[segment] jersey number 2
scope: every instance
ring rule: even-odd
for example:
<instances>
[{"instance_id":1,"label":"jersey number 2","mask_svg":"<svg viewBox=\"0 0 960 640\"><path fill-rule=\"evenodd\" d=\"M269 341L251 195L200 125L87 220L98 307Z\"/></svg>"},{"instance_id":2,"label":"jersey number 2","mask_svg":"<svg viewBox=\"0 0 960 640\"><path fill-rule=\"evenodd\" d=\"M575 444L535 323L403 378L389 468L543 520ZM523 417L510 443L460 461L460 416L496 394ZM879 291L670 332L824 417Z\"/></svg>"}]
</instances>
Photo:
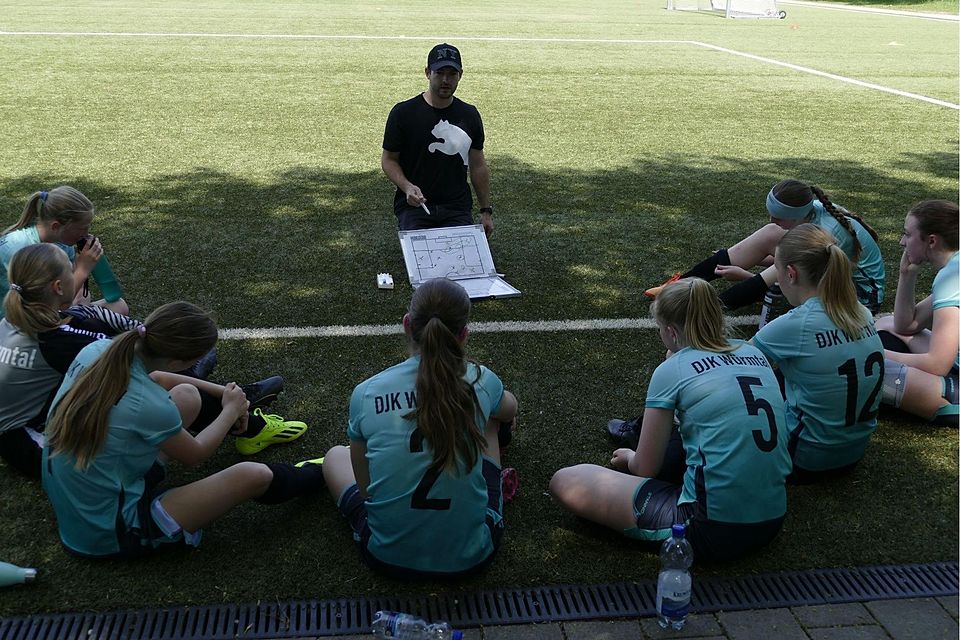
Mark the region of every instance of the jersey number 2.
<instances>
[{"instance_id":1,"label":"jersey number 2","mask_svg":"<svg viewBox=\"0 0 960 640\"><path fill-rule=\"evenodd\" d=\"M451 501L449 498L427 498L428 494L439 477L441 471L428 469L417 486L411 498L411 509L449 510ZM412 432L410 439L410 453L418 453L423 451L423 437L418 428Z\"/></svg>"},{"instance_id":2,"label":"jersey number 2","mask_svg":"<svg viewBox=\"0 0 960 640\"><path fill-rule=\"evenodd\" d=\"M760 411L766 413L769 429L769 438L764 439L760 429L753 429L753 438L758 448L765 453L775 450L777 443L777 429L776 418L773 408L767 400L754 397L751 386L762 386L762 382L758 377L742 376L736 376L749 415L759 415Z\"/></svg>"}]
</instances>

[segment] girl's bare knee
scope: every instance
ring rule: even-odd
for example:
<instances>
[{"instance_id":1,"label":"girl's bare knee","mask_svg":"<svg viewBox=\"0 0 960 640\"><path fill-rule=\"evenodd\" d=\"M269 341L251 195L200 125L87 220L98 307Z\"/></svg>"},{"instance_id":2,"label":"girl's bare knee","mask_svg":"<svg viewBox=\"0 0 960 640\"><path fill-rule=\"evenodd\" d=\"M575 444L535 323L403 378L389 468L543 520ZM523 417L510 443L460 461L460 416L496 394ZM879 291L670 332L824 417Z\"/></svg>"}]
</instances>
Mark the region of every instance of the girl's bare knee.
<instances>
[{"instance_id":1,"label":"girl's bare knee","mask_svg":"<svg viewBox=\"0 0 960 640\"><path fill-rule=\"evenodd\" d=\"M244 483L248 484L251 489L265 491L269 486L273 480L273 471L266 465L261 463L249 461L246 461L235 464L234 468Z\"/></svg>"},{"instance_id":2,"label":"girl's bare knee","mask_svg":"<svg viewBox=\"0 0 960 640\"><path fill-rule=\"evenodd\" d=\"M171 398L174 402L181 410L181 415L187 409L199 411L201 401L198 389L194 386L187 383L175 385L169 392Z\"/></svg>"},{"instance_id":3,"label":"girl's bare knee","mask_svg":"<svg viewBox=\"0 0 960 640\"><path fill-rule=\"evenodd\" d=\"M554 499L562 503L566 503L572 488L578 483L581 464L576 466L563 468L555 472L550 481L549 490Z\"/></svg>"}]
</instances>

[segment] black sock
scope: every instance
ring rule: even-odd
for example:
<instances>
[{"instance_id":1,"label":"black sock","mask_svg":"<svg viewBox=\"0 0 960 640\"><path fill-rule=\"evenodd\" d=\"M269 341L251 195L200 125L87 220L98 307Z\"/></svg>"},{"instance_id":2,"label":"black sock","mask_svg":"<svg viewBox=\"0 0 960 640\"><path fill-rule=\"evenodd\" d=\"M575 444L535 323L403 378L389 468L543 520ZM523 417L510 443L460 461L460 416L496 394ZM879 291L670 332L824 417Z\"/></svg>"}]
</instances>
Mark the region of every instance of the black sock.
<instances>
[{"instance_id":1,"label":"black sock","mask_svg":"<svg viewBox=\"0 0 960 640\"><path fill-rule=\"evenodd\" d=\"M198 390L201 401L201 407L198 416L188 428L191 431L195 433L201 431L216 419L222 411L222 404L220 399L202 390Z\"/></svg>"},{"instance_id":2,"label":"black sock","mask_svg":"<svg viewBox=\"0 0 960 640\"><path fill-rule=\"evenodd\" d=\"M901 353L910 353L908 345L898 336L886 330L878 330L878 334L881 340L884 349Z\"/></svg>"},{"instance_id":3,"label":"black sock","mask_svg":"<svg viewBox=\"0 0 960 640\"><path fill-rule=\"evenodd\" d=\"M720 300L727 310L734 310L750 304L762 301L763 298L768 288L761 274L758 274L748 280L742 281L730 287L720 294Z\"/></svg>"},{"instance_id":4,"label":"black sock","mask_svg":"<svg viewBox=\"0 0 960 640\"><path fill-rule=\"evenodd\" d=\"M717 251L709 257L696 265L682 275L681 278L697 277L707 281L711 281L719 278L715 273L715 268L719 265L731 265L727 249L724 248Z\"/></svg>"},{"instance_id":5,"label":"black sock","mask_svg":"<svg viewBox=\"0 0 960 640\"><path fill-rule=\"evenodd\" d=\"M312 464L306 464L301 467L297 467L288 464L272 463L263 463L273 471L273 480L265 492L254 500L263 504L277 504L318 491L325 485L323 477L322 465Z\"/></svg>"},{"instance_id":6,"label":"black sock","mask_svg":"<svg viewBox=\"0 0 960 640\"><path fill-rule=\"evenodd\" d=\"M512 427L513 425L513 421L500 422L498 430L498 447L502 450L508 447L512 441L513 431Z\"/></svg>"},{"instance_id":7,"label":"black sock","mask_svg":"<svg viewBox=\"0 0 960 640\"><path fill-rule=\"evenodd\" d=\"M248 419L247 430L243 433L238 436L247 438L253 437L259 434L266 425L265 420L259 416L252 413L248 414Z\"/></svg>"}]
</instances>

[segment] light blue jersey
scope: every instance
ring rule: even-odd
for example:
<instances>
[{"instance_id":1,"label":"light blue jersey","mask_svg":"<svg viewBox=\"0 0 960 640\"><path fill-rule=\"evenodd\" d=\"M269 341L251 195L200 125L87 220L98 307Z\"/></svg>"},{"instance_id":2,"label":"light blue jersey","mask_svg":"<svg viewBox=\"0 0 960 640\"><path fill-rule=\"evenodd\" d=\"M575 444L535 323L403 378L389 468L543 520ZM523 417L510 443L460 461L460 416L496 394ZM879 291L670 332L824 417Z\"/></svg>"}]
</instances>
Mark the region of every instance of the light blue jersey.
<instances>
[{"instance_id":1,"label":"light blue jersey","mask_svg":"<svg viewBox=\"0 0 960 640\"><path fill-rule=\"evenodd\" d=\"M775 375L766 358L755 347L734 339L735 350L727 354L684 348L659 365L651 377L645 407L674 410L679 420L687 467L678 504L696 502L701 516L711 521L731 523L759 523L779 518L786 513L785 480L791 469L783 402Z\"/></svg>"},{"instance_id":2,"label":"light blue jersey","mask_svg":"<svg viewBox=\"0 0 960 640\"><path fill-rule=\"evenodd\" d=\"M109 430L104 446L85 470L78 470L72 456L63 453L52 455L48 447L43 450L42 483L55 511L62 543L76 553L94 556L112 555L120 551L118 537L123 535L125 529L141 528L137 506L145 490L144 476L157 459L160 444L181 430L181 417L167 391L151 380L141 360L135 356L132 364L130 382L126 392L108 415ZM111 342L105 340L92 343L80 352L70 367L54 401L55 406L84 370L110 346Z\"/></svg>"},{"instance_id":3,"label":"light blue jersey","mask_svg":"<svg viewBox=\"0 0 960 640\"><path fill-rule=\"evenodd\" d=\"M955 252L946 264L936 275L933 282L932 293L933 310L951 307L960 307L960 253ZM960 349L954 366L960 368Z\"/></svg>"},{"instance_id":4,"label":"light blue jersey","mask_svg":"<svg viewBox=\"0 0 960 640\"><path fill-rule=\"evenodd\" d=\"M812 297L801 305L763 327L752 341L784 374L788 424L793 436L791 443L795 465L809 471L831 470L860 461L875 428L884 372L884 351L869 310L861 308L865 323L858 335L846 335L831 321L817 297Z\"/></svg>"},{"instance_id":5,"label":"light blue jersey","mask_svg":"<svg viewBox=\"0 0 960 640\"><path fill-rule=\"evenodd\" d=\"M37 227L33 225L12 231L7 234L0 236L0 301L9 289L8 270L10 262L14 254L21 248L35 244L39 244L41 241ZM57 243L59 247L65 251L72 262L75 262L75 248ZM1 301L0 304L0 318L4 318L5 312Z\"/></svg>"},{"instance_id":6,"label":"light blue jersey","mask_svg":"<svg viewBox=\"0 0 960 640\"><path fill-rule=\"evenodd\" d=\"M868 307L879 305L884 300L885 282L885 269L879 246L866 229L855 219L848 217L846 219L855 231L861 246L860 261L854 262L854 245L852 236L824 207L822 203L815 199L813 216L810 221L833 235L841 248L851 261L854 273L854 281L859 301Z\"/></svg>"},{"instance_id":7,"label":"light blue jersey","mask_svg":"<svg viewBox=\"0 0 960 640\"><path fill-rule=\"evenodd\" d=\"M487 508L488 496L480 455L472 468L456 477L447 472L433 473L428 470L432 460L431 446L419 434L414 421L402 417L416 408L415 385L420 356L414 356L364 381L355 388L350 403L349 440L366 442L370 481L366 505L371 536L367 548L377 559L393 565L422 571L451 573L469 569L486 559L494 550L490 530L485 523L488 516L500 523L500 515ZM469 364L465 380L473 385L480 408L475 427L483 433L488 416L498 413L504 389L500 379L485 367Z\"/></svg>"}]
</instances>

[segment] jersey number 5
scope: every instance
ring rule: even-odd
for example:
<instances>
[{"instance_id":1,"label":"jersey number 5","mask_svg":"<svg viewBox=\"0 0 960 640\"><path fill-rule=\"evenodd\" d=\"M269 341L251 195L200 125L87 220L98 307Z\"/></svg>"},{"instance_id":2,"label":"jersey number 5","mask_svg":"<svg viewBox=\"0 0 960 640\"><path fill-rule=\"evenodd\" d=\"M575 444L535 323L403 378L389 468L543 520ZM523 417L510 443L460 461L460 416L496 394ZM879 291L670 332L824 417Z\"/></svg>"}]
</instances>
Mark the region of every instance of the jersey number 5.
<instances>
[{"instance_id":1,"label":"jersey number 5","mask_svg":"<svg viewBox=\"0 0 960 640\"><path fill-rule=\"evenodd\" d=\"M847 391L845 421L845 426L851 426L857 422L866 422L874 418L877 414L877 409L871 410L883 384L884 360L882 352L872 352L866 359L863 372L865 377L872 377L875 368L879 365L879 375L876 383L866 402L862 408L858 416L856 412L856 402L858 398L858 389L859 381L855 360L851 358L838 367L838 374L847 378Z\"/></svg>"},{"instance_id":2,"label":"jersey number 5","mask_svg":"<svg viewBox=\"0 0 960 640\"><path fill-rule=\"evenodd\" d=\"M766 413L769 429L769 437L764 440L761 429L754 429L752 433L755 443L762 452L770 452L776 448L778 432L774 410L767 400L754 397L751 386L762 386L762 382L758 377L742 376L736 376L749 415L759 415L760 411Z\"/></svg>"},{"instance_id":3,"label":"jersey number 5","mask_svg":"<svg viewBox=\"0 0 960 640\"><path fill-rule=\"evenodd\" d=\"M451 501L449 498L427 498L428 494L439 477L441 471L428 469L417 486L411 498L411 509L449 510ZM423 436L417 427L412 433L410 439L410 453L418 453L423 451Z\"/></svg>"}]
</instances>

